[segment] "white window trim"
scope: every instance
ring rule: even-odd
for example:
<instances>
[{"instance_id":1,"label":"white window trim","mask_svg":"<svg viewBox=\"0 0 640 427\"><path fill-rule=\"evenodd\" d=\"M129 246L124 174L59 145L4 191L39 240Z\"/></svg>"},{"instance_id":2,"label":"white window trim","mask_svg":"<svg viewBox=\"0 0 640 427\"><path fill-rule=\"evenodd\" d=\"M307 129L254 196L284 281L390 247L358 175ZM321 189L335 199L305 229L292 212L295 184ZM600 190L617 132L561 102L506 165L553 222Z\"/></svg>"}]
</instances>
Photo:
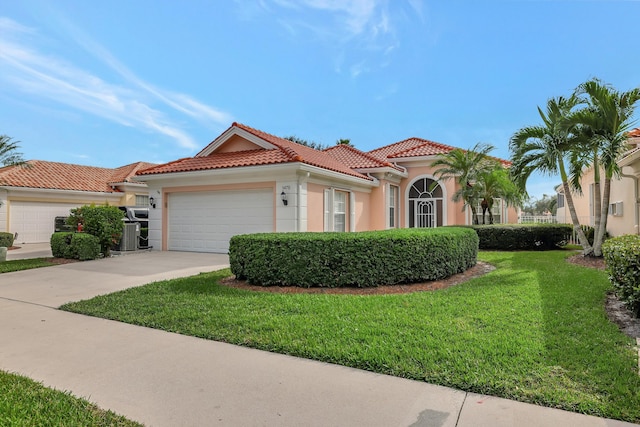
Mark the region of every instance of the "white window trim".
<instances>
[{"instance_id":1,"label":"white window trim","mask_svg":"<svg viewBox=\"0 0 640 427\"><path fill-rule=\"evenodd\" d=\"M400 217L399 213L400 203L400 187L396 185L391 184L387 184L386 189L387 193L385 198L386 204L385 209L385 213L386 229L395 229L399 228L399 223ZM390 200L391 202L391 193L393 187L395 189L394 208L394 225L392 228L390 224L391 219L391 215L390 211L391 207Z\"/></svg>"},{"instance_id":2,"label":"white window trim","mask_svg":"<svg viewBox=\"0 0 640 427\"><path fill-rule=\"evenodd\" d=\"M617 201L619 202L614 202L609 205L609 209L608 214L614 216L619 217L623 216L623 202L621 201Z\"/></svg>"},{"instance_id":3,"label":"white window trim","mask_svg":"<svg viewBox=\"0 0 640 427\"><path fill-rule=\"evenodd\" d=\"M324 231L328 231L332 232L335 231L335 192L346 193L345 208L345 221L349 221L349 225L348 230L345 224L345 231L355 231L355 196L353 192L344 189L332 187L324 190L324 204L323 208L324 212Z\"/></svg>"}]
</instances>

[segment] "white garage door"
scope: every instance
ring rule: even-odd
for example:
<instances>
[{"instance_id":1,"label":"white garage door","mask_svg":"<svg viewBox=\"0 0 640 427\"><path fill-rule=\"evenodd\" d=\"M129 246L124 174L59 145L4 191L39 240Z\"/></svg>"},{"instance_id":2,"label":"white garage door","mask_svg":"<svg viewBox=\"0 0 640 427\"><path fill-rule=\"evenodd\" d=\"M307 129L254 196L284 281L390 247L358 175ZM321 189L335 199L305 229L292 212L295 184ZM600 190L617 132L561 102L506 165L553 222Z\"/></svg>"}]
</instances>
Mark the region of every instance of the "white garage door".
<instances>
[{"instance_id":1,"label":"white garage door","mask_svg":"<svg viewBox=\"0 0 640 427\"><path fill-rule=\"evenodd\" d=\"M80 205L58 203L36 202L27 202L13 201L10 203L9 222L9 231L13 233L18 233L18 237L15 243L40 243L49 242L55 227L55 216L70 216L70 210Z\"/></svg>"},{"instance_id":2,"label":"white garage door","mask_svg":"<svg viewBox=\"0 0 640 427\"><path fill-rule=\"evenodd\" d=\"M169 194L168 199L168 250L203 252L224 253L228 252L229 240L233 235L261 232L273 232L273 195L272 190L246 190L241 191L228 191Z\"/></svg>"}]
</instances>

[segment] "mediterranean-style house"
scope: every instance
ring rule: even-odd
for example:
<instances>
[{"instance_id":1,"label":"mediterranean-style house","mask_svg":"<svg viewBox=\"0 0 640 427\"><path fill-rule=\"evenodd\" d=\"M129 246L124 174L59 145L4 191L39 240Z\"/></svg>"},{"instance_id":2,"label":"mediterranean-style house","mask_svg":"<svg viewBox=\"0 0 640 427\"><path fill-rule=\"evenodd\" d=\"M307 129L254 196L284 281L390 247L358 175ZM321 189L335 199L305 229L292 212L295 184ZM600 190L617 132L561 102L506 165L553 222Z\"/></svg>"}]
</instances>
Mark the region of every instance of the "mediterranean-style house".
<instances>
[{"instance_id":1,"label":"mediterranean-style house","mask_svg":"<svg viewBox=\"0 0 640 427\"><path fill-rule=\"evenodd\" d=\"M611 183L611 188L607 231L612 236L639 233L640 203L639 183L640 175L640 128L636 128L628 133L629 150L617 161L622 172L619 178L614 178ZM582 194L571 192L580 224L593 226L595 209L594 200L594 170L591 168L586 170L581 180ZM557 216L558 222L571 223L570 213L565 203L564 192L561 186L557 188L558 194L558 205Z\"/></svg>"},{"instance_id":2,"label":"mediterranean-style house","mask_svg":"<svg viewBox=\"0 0 640 427\"><path fill-rule=\"evenodd\" d=\"M138 171L156 165L149 163L139 162L113 169L37 160L31 160L24 166L9 166L0 168L0 231L9 232L17 235L16 243L37 243L48 242L54 230L55 216L69 216L70 209L93 203L97 205L108 203L113 206L148 206L148 190L145 183L136 182L131 179Z\"/></svg>"},{"instance_id":3,"label":"mediterranean-style house","mask_svg":"<svg viewBox=\"0 0 640 427\"><path fill-rule=\"evenodd\" d=\"M148 184L150 200L149 225L149 243L154 249L205 252L226 252L232 235L259 232L332 231L357 231L472 224L470 209L463 209L463 204L451 202L451 197L457 188L454 180L439 181L434 177L432 164L437 157L455 148L420 138L411 138L367 152L345 145L337 145L324 150L317 150L235 122L229 128L193 157L181 159L139 171L135 178ZM498 200L493 209L495 222L517 223L517 211Z\"/></svg>"}]
</instances>

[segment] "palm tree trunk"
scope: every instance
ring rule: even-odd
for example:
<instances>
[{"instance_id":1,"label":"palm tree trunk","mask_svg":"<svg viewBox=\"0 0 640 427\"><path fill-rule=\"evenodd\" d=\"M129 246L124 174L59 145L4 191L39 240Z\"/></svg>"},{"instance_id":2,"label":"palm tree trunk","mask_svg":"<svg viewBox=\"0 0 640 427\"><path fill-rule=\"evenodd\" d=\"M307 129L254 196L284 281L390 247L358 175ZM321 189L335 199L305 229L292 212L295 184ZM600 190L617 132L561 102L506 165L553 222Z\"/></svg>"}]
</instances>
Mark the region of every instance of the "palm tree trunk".
<instances>
[{"instance_id":1,"label":"palm tree trunk","mask_svg":"<svg viewBox=\"0 0 640 427\"><path fill-rule=\"evenodd\" d=\"M579 222L576 212L568 182L566 172L562 158L559 158L558 162L562 181L566 204L569 209L572 222L574 227L574 231L578 237L578 238L583 249L583 255L585 256L591 254L593 250Z\"/></svg>"},{"instance_id":2,"label":"palm tree trunk","mask_svg":"<svg viewBox=\"0 0 640 427\"><path fill-rule=\"evenodd\" d=\"M602 198L602 202L601 217L599 221L599 227L595 229L594 237L593 254L597 257L602 257L602 245L604 237L606 230L608 215L610 196L611 177L605 176L604 188Z\"/></svg>"},{"instance_id":3,"label":"palm tree trunk","mask_svg":"<svg viewBox=\"0 0 640 427\"><path fill-rule=\"evenodd\" d=\"M602 197L600 165L597 151L594 154L593 166L594 170L594 191L593 195L594 217L594 237L599 234L599 231L601 227L602 201ZM596 254L595 247L595 239L594 241L594 256L602 256Z\"/></svg>"},{"instance_id":4,"label":"palm tree trunk","mask_svg":"<svg viewBox=\"0 0 640 427\"><path fill-rule=\"evenodd\" d=\"M472 220L472 225L478 225L477 211L476 206L475 208L473 204L469 204L470 210L471 208Z\"/></svg>"}]
</instances>

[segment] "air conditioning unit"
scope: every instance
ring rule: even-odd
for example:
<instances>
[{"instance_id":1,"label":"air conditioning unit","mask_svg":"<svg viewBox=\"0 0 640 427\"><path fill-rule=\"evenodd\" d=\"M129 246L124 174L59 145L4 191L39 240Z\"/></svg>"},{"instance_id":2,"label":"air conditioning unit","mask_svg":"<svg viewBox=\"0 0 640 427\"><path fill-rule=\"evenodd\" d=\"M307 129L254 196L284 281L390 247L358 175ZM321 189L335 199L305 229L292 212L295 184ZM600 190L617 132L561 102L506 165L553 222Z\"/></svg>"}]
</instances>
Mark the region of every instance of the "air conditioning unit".
<instances>
[{"instance_id":1,"label":"air conditioning unit","mask_svg":"<svg viewBox=\"0 0 640 427\"><path fill-rule=\"evenodd\" d=\"M139 230L139 223L124 223L123 226L124 226L120 244L120 251L133 251L137 250L137 244L140 231Z\"/></svg>"}]
</instances>

